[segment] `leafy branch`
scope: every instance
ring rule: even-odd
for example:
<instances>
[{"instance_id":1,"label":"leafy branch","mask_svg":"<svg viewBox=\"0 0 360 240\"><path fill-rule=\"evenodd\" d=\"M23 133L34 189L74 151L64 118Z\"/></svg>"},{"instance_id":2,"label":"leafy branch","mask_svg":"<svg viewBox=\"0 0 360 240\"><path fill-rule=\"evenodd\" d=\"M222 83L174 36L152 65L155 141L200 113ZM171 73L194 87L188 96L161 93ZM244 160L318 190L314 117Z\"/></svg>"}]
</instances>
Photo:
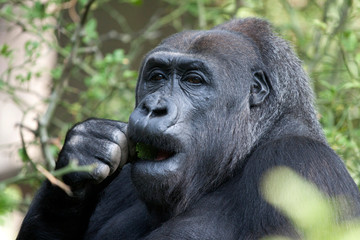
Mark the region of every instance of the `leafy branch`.
<instances>
[{"instance_id":1,"label":"leafy branch","mask_svg":"<svg viewBox=\"0 0 360 240\"><path fill-rule=\"evenodd\" d=\"M59 80L52 92L49 98L49 103L46 111L44 115L39 118L38 123L38 128L41 146L43 153L45 159L47 163L49 169L54 169L55 165L55 160L49 147L49 139L48 128L54 114L56 108L60 99L63 95L64 89L67 85L69 81L69 75L71 70L74 65L74 60L77 56L79 46L81 41L80 34L83 29L90 9L95 0L90 0L86 5L83 12L80 23L78 24L73 36L72 41L72 49L68 57L65 61L65 65Z\"/></svg>"},{"instance_id":2,"label":"leafy branch","mask_svg":"<svg viewBox=\"0 0 360 240\"><path fill-rule=\"evenodd\" d=\"M94 166L90 165L82 166L77 165L77 161L70 161L70 164L63 168L53 171L49 171L39 164L36 164L35 167L37 171L30 173L21 173L11 178L6 179L0 182L0 189L13 184L17 184L29 181L34 179L37 180L47 178L52 184L57 186L65 191L69 195L73 195L68 185L64 184L59 178L64 175L69 173L76 172L89 172L93 170Z\"/></svg>"}]
</instances>

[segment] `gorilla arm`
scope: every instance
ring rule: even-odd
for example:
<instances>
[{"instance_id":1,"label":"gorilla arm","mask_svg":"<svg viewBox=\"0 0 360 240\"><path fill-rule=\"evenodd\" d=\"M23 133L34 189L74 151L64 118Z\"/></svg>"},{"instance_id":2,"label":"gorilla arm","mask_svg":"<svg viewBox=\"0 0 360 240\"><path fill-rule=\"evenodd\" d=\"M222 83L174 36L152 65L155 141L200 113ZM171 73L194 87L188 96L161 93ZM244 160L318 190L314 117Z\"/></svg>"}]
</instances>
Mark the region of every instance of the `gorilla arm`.
<instances>
[{"instance_id":1,"label":"gorilla arm","mask_svg":"<svg viewBox=\"0 0 360 240\"><path fill-rule=\"evenodd\" d=\"M24 220L19 234L17 239L78 239L84 234L90 217L98 201L98 193L110 183L119 173L119 169L127 162L129 153L127 138L125 134L127 125L124 123L108 120L96 119L91 119L74 126L68 133L63 147L59 155L56 168L59 169L69 164L70 161L78 161L78 165L94 165L95 169L91 173L85 172L76 172L68 174L63 177L64 182L70 186L74 196L68 196L64 191L53 185L48 181L44 183L34 200L30 209Z\"/></svg>"}]
</instances>

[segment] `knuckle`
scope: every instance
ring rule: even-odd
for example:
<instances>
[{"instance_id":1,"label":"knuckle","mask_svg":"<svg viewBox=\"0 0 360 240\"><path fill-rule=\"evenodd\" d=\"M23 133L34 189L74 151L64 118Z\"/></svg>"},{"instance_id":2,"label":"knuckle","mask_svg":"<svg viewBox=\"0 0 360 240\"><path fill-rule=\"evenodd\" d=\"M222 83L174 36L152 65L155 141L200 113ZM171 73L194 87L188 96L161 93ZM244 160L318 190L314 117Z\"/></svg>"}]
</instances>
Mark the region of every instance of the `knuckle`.
<instances>
[{"instance_id":1,"label":"knuckle","mask_svg":"<svg viewBox=\"0 0 360 240\"><path fill-rule=\"evenodd\" d=\"M72 135L68 140L66 143L67 145L71 147L75 147L83 143L83 137L79 135Z\"/></svg>"},{"instance_id":2,"label":"knuckle","mask_svg":"<svg viewBox=\"0 0 360 240\"><path fill-rule=\"evenodd\" d=\"M82 123L75 125L72 130L73 131L78 132L82 132L86 131L85 123Z\"/></svg>"},{"instance_id":3,"label":"knuckle","mask_svg":"<svg viewBox=\"0 0 360 240\"><path fill-rule=\"evenodd\" d=\"M115 144L111 144L111 147L109 147L109 152L110 158L115 164L119 162L121 157L121 150L119 146Z\"/></svg>"},{"instance_id":4,"label":"knuckle","mask_svg":"<svg viewBox=\"0 0 360 240\"><path fill-rule=\"evenodd\" d=\"M127 123L121 122L117 122L117 124L120 129L123 133L126 133L127 131Z\"/></svg>"},{"instance_id":5,"label":"knuckle","mask_svg":"<svg viewBox=\"0 0 360 240\"><path fill-rule=\"evenodd\" d=\"M99 123L101 122L97 119L88 119L84 121L76 124L72 129L72 131L77 132L85 132L90 131L94 129L97 129L97 125L101 124Z\"/></svg>"},{"instance_id":6,"label":"knuckle","mask_svg":"<svg viewBox=\"0 0 360 240\"><path fill-rule=\"evenodd\" d=\"M102 121L98 119L90 118L92 119L88 119L83 122L85 124L89 126L94 126L100 123Z\"/></svg>"},{"instance_id":7,"label":"knuckle","mask_svg":"<svg viewBox=\"0 0 360 240\"><path fill-rule=\"evenodd\" d=\"M112 134L112 136L111 136L114 142L119 144L125 141L125 143L127 138L125 134L126 133L124 133L120 130L116 130L118 131L113 131Z\"/></svg>"}]
</instances>

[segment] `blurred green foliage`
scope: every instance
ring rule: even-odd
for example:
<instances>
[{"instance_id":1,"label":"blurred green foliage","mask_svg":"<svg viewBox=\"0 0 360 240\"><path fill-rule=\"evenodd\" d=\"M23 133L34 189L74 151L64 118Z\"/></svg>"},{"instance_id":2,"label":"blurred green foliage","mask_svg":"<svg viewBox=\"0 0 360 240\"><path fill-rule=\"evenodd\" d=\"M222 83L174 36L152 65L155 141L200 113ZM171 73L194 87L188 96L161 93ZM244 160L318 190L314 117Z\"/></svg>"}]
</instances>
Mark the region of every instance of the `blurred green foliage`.
<instances>
[{"instance_id":1,"label":"blurred green foliage","mask_svg":"<svg viewBox=\"0 0 360 240\"><path fill-rule=\"evenodd\" d=\"M264 177L262 184L262 192L266 200L282 212L292 221L298 232L304 240L355 240L359 239L360 233L360 219L339 223L339 219L346 219L346 211L351 211L351 209L341 208L341 199L330 199L326 197L313 185L288 168L284 167L280 167L270 170ZM282 236L270 236L262 239L265 240L291 240Z\"/></svg>"},{"instance_id":2,"label":"blurred green foliage","mask_svg":"<svg viewBox=\"0 0 360 240\"><path fill-rule=\"evenodd\" d=\"M144 53L159 42L165 36L175 32L190 29L208 29L234 17L261 17L269 20L280 35L290 41L303 62L305 68L311 77L319 113L319 117L329 143L344 160L356 183L360 184L360 51L359 43L360 35L360 0L267 0L261 1L241 0L156 0L157 8L139 30L127 20L121 8L130 9L136 14L145 13L148 1L134 0L82 0L65 2L61 0L37 1L0 0L0 19L9 23L10 28L18 27L24 33L34 36L32 40L27 41L23 47L25 54L22 62L14 62L14 56L19 52L6 43L0 46L0 58L5 59L8 65L5 71L0 73L0 91L6 94L22 109L24 116L36 106L29 106L18 96L18 92L26 92L28 84L47 74L51 76L50 97L41 101L50 105L46 113L39 112L39 129L34 129L34 141L24 143L20 152L25 164L21 173L27 181L29 174L37 179L35 163L39 159L31 159L25 150L30 146L42 147L44 152L44 164L51 170L51 160L46 152L55 157L61 146L55 142L56 138L63 140L67 129L76 122L92 117L107 118L126 121L134 106L134 94L139 60ZM57 53L57 61L53 69L33 70L39 58L44 56L43 48L48 48ZM0 190L0 213L15 208L11 204L14 194ZM113 21L112 31L104 30L95 13L105 11ZM117 41L119 48L105 49L109 41ZM7 185L21 181L20 177L15 182L7 181ZM49 124L42 124L41 119L48 120ZM46 141L41 140L44 134Z\"/></svg>"},{"instance_id":3,"label":"blurred green foliage","mask_svg":"<svg viewBox=\"0 0 360 240\"><path fill-rule=\"evenodd\" d=\"M20 189L16 186L10 186L12 185L5 187L4 185L0 185L0 224L2 224L3 223L2 216L6 214L6 213L15 209L20 205L21 201L21 194Z\"/></svg>"}]
</instances>

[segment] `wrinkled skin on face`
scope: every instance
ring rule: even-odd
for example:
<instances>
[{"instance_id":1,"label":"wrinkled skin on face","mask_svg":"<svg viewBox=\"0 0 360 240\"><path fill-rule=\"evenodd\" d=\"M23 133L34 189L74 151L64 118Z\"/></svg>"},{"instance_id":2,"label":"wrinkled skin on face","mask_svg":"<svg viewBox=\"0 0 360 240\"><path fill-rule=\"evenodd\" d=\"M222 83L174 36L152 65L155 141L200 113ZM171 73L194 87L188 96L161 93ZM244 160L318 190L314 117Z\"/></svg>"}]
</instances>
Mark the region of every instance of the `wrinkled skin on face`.
<instances>
[{"instance_id":1,"label":"wrinkled skin on face","mask_svg":"<svg viewBox=\"0 0 360 240\"><path fill-rule=\"evenodd\" d=\"M238 163L236 161L244 157L249 151L249 145L252 141L249 115L250 108L262 102L269 93L269 84L261 67L261 62L255 49L249 40L242 36L236 36L223 31L215 31L211 33L188 32L176 35L166 41L146 56L141 69L137 89L137 105L129 120L127 133L131 141L148 144L158 149L158 155L153 159L136 159L133 164L132 171L132 178L135 185L147 203L174 208L182 208L202 193L210 190L232 174ZM219 121L218 115L222 116L227 121ZM242 151L235 150L239 145L243 146ZM237 79L249 79L241 82ZM229 171L222 171L225 167ZM150 194L156 192L161 194Z\"/></svg>"}]
</instances>

